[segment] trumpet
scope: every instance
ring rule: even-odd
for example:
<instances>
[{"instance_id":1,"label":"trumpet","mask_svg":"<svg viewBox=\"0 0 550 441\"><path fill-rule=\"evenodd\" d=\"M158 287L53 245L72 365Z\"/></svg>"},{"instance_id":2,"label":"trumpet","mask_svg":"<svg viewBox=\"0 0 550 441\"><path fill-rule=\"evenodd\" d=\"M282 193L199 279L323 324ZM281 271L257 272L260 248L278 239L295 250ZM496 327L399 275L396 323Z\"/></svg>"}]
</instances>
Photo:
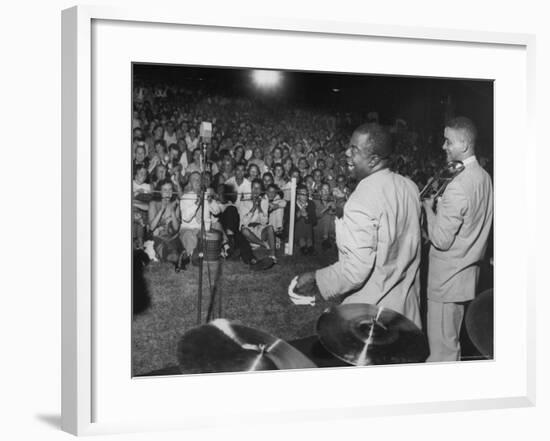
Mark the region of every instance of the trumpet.
<instances>
[{"instance_id":1,"label":"trumpet","mask_svg":"<svg viewBox=\"0 0 550 441\"><path fill-rule=\"evenodd\" d=\"M465 169L465 167L462 161L451 161L434 176L430 179L420 193L420 199L423 200L432 197L436 199L443 194L448 184Z\"/></svg>"}]
</instances>

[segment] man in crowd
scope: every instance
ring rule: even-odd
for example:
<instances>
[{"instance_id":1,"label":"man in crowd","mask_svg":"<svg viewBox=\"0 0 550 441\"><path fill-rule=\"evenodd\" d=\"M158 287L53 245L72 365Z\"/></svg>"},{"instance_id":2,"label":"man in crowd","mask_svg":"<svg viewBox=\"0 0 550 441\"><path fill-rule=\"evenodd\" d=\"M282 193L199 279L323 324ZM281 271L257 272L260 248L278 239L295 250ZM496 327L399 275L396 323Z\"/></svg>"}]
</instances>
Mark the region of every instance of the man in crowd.
<instances>
[{"instance_id":1,"label":"man in crowd","mask_svg":"<svg viewBox=\"0 0 550 441\"><path fill-rule=\"evenodd\" d=\"M226 180L225 184L231 187L233 192L237 194L237 198L236 205L239 210L240 208L241 202L246 199L250 199L251 191L251 184L249 180L245 177L246 171L246 164L242 162L237 163L234 176Z\"/></svg>"},{"instance_id":2,"label":"man in crowd","mask_svg":"<svg viewBox=\"0 0 550 441\"><path fill-rule=\"evenodd\" d=\"M189 191L183 194L180 200L181 224L179 232L180 239L188 255L191 255L197 246L198 242L198 235L201 229L201 216L202 212L200 203L201 185L201 177L199 172L192 172L189 178ZM212 223L214 215L218 215L221 211L220 205L205 193L204 204L204 217L205 231L209 231Z\"/></svg>"},{"instance_id":3,"label":"man in crowd","mask_svg":"<svg viewBox=\"0 0 550 441\"><path fill-rule=\"evenodd\" d=\"M459 338L464 312L464 302L472 300L475 296L480 264L486 249L493 216L493 190L490 176L478 163L475 155L476 129L472 121L464 117L457 117L448 122L444 130L444 148L448 161L462 161L466 169L449 183L438 203L435 212L433 199L424 200L428 234L431 245L429 254L427 330L430 349L429 361L456 361L460 359L460 347Z\"/></svg>"},{"instance_id":4,"label":"man in crowd","mask_svg":"<svg viewBox=\"0 0 550 441\"><path fill-rule=\"evenodd\" d=\"M412 181L389 170L389 158L392 152L392 146L390 134L378 124L363 124L353 132L347 153L349 166L358 181L358 185L345 204L342 218L336 220L336 242L338 249L338 261L334 264L319 270L302 274L297 278L296 293L319 293L325 299L344 297L343 303L367 303L389 308L406 316L420 327L419 298L420 230L420 205L418 189Z\"/></svg>"}]
</instances>

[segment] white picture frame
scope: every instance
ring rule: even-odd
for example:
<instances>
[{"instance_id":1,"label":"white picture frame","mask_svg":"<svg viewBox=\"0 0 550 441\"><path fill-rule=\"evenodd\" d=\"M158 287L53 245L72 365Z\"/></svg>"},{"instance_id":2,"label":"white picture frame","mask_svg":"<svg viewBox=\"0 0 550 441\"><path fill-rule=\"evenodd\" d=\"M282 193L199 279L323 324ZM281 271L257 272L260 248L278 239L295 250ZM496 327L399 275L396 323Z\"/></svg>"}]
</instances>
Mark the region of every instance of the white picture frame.
<instances>
[{"instance_id":1,"label":"white picture frame","mask_svg":"<svg viewBox=\"0 0 550 441\"><path fill-rule=\"evenodd\" d=\"M504 248L506 200L496 198L495 260L503 269L499 285L505 290L517 286L514 299L521 306L515 311L519 331L515 337L521 347L507 348L498 345L499 339L506 339L499 327L515 313L496 299L496 356L494 362L461 364L460 368L450 365L393 367L343 370L329 369L320 373L302 372L267 374L232 375L200 376L192 383L186 378L162 378L148 381L147 392L185 387L189 392L206 387L231 391L244 382L250 389L265 387L282 379L302 385L314 398L313 383L321 379L329 383L339 381L359 381L366 375L379 378L385 370L398 369L421 376L423 369L430 369L429 376L443 380L448 375L467 378L479 374L493 376L492 369L514 365L510 388L486 390L480 387L479 394L461 395L454 391L437 399L426 398L409 391L417 399L376 396L369 402L353 397L344 402L333 392L333 404L319 407L297 397L297 406L286 411L273 405L259 408L257 413L244 403L236 403L233 411L224 416L196 396L195 413L179 419L161 409L151 408L150 418L131 418L102 410L107 394L103 375L111 375L101 361L105 359L104 352L112 353L95 321L105 305L95 297L102 280L98 253L102 253L103 230L97 225L103 203L107 203L97 188L101 159L93 155L98 99L94 94L101 46L112 32L125 33L119 28L102 34L95 26L99 23L120 26L143 26L162 33L164 28L245 34L270 35L275 41L279 32L285 39L322 38L329 44L372 41L406 46L405 51L414 51L421 47L443 45L464 48L465 54L479 50L495 51L502 55L501 63L505 63L507 50L511 59L526 62L517 68L517 79L502 80L503 90L497 76L495 90L495 153L511 142L501 135L500 124L508 125L513 140L521 139L525 142L524 158L516 165L519 185L508 190L502 177L513 167L504 155L496 154L495 193L502 192L522 201L528 212L535 212L535 198L526 189L535 186L535 176L525 164L535 162L534 128L534 64L535 38L531 35L389 26L359 23L319 22L266 17L258 18L219 17L211 13L191 17L182 10L161 12L147 9L120 10L108 7L78 6L62 12L62 193L62 429L71 433L81 435L127 431L177 429L228 424L238 415L240 419L254 418L255 422L272 423L312 419L401 414L528 406L535 404L535 311L534 266L531 236L517 249L512 249L522 269L511 285ZM514 113L519 126L510 128L510 109L503 108L508 89L514 89ZM127 375L126 381L143 388L144 380L130 378L130 368L118 364L117 375ZM527 220L527 231L535 232L534 218ZM124 341L128 334L122 334L119 341ZM108 169L103 179L110 179ZM213 412L217 417L214 422L210 417Z\"/></svg>"}]
</instances>

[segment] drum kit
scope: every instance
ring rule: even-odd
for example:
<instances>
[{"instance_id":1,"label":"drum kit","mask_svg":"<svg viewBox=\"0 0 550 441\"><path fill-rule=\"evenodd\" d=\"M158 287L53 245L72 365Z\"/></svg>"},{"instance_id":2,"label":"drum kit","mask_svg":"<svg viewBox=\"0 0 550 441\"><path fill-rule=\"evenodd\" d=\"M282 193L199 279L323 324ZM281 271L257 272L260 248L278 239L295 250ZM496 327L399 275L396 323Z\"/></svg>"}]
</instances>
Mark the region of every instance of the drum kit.
<instances>
[{"instance_id":1,"label":"drum kit","mask_svg":"<svg viewBox=\"0 0 550 441\"><path fill-rule=\"evenodd\" d=\"M308 339L307 349L297 341L289 343L269 334L226 319L218 319L192 329L185 333L179 341L178 350L179 373L188 374L203 373L316 368L316 367L357 366L424 362L428 355L428 346L425 336L414 323L402 315L387 308L366 304L348 304L326 308L317 321L315 338Z\"/></svg>"},{"instance_id":2,"label":"drum kit","mask_svg":"<svg viewBox=\"0 0 550 441\"><path fill-rule=\"evenodd\" d=\"M288 342L267 333L227 319L218 319L190 330L180 339L177 351L179 366L169 374L184 374L293 369L306 369L320 367L335 367L422 363L428 358L429 350L425 335L412 321L391 309L369 304L346 304L327 308L316 321L316 335ZM483 357L493 359L493 290L490 289L478 295L469 306L465 319L465 326L470 339Z\"/></svg>"}]
</instances>

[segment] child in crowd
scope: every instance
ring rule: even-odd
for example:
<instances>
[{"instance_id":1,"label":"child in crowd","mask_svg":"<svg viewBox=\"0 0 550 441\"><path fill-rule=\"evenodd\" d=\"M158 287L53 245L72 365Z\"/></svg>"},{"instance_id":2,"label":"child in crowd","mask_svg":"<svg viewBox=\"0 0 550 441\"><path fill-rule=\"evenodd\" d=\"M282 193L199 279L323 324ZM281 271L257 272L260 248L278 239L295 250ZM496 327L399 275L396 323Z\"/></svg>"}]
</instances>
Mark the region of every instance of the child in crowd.
<instances>
[{"instance_id":1,"label":"child in crowd","mask_svg":"<svg viewBox=\"0 0 550 441\"><path fill-rule=\"evenodd\" d=\"M335 237L335 222L336 206L333 198L330 193L330 187L328 183L323 183L320 188L319 201L316 201L316 207L317 225L315 229L316 236L318 236L322 239L322 243L321 243L323 250L329 249L334 241Z\"/></svg>"},{"instance_id":2,"label":"child in crowd","mask_svg":"<svg viewBox=\"0 0 550 441\"><path fill-rule=\"evenodd\" d=\"M298 185L297 190L294 233L295 241L304 255L309 255L314 253L313 244L313 228L317 222L315 203L310 199L306 185Z\"/></svg>"}]
</instances>

